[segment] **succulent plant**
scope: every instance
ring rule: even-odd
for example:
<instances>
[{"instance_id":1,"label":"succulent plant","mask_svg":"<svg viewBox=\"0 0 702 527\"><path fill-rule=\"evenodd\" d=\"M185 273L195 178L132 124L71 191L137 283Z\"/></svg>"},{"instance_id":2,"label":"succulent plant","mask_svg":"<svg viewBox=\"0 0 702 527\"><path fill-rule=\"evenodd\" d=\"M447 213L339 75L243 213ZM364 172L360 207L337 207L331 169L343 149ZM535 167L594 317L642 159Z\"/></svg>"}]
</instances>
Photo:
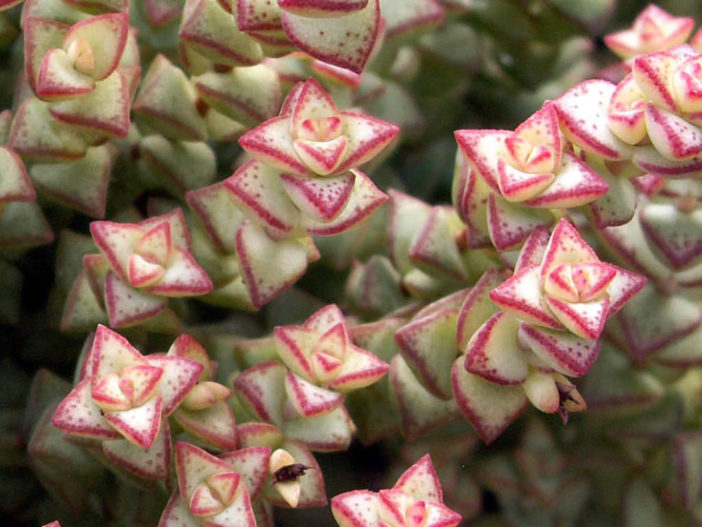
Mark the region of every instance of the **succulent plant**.
<instances>
[{"instance_id":1,"label":"succulent plant","mask_svg":"<svg viewBox=\"0 0 702 527\"><path fill-rule=\"evenodd\" d=\"M368 491L351 491L334 497L332 501L332 509L335 519L341 527L374 525L383 524L393 526L407 525L412 527L422 525L455 527L461 520L460 515L451 510L442 503L442 490L430 458L427 454L405 471L392 488L381 490L376 493Z\"/></svg>"},{"instance_id":2,"label":"succulent plant","mask_svg":"<svg viewBox=\"0 0 702 527\"><path fill-rule=\"evenodd\" d=\"M695 31L695 6L671 1L645 7L641 2L536 0L0 0L0 225L0 339L8 351L0 361L0 515L19 525L243 526L448 527L460 525L609 525L684 526L702 523L702 30Z\"/></svg>"}]
</instances>

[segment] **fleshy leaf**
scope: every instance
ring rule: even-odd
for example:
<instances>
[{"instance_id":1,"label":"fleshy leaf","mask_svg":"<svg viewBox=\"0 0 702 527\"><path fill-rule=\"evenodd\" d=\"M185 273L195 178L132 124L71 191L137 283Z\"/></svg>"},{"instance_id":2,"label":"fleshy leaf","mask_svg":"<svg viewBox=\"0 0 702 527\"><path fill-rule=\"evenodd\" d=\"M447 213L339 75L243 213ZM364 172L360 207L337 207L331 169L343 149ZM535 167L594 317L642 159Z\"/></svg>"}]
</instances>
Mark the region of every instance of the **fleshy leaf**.
<instances>
[{"instance_id":1,"label":"fleshy leaf","mask_svg":"<svg viewBox=\"0 0 702 527\"><path fill-rule=\"evenodd\" d=\"M583 239L576 228L569 222L565 220L561 220L553 231L544 255L540 270L540 277L545 278L547 274L551 272L554 267L563 264L575 264L589 262L596 262L600 261L595 252Z\"/></svg>"},{"instance_id":2,"label":"fleshy leaf","mask_svg":"<svg viewBox=\"0 0 702 527\"><path fill-rule=\"evenodd\" d=\"M235 17L225 11L217 0L187 0L178 36L182 43L193 48L196 52L219 64L234 66L254 65L261 61L262 53L260 45L245 33L237 30Z\"/></svg>"},{"instance_id":3,"label":"fleshy leaf","mask_svg":"<svg viewBox=\"0 0 702 527\"><path fill-rule=\"evenodd\" d=\"M631 28L619 31L605 36L605 44L619 56L626 59L654 51L664 50L686 41L691 33L694 26L694 20L689 17L676 17L654 4L650 4L638 14Z\"/></svg>"},{"instance_id":4,"label":"fleshy leaf","mask_svg":"<svg viewBox=\"0 0 702 527\"><path fill-rule=\"evenodd\" d=\"M612 83L602 80L589 80L580 83L566 92L554 102L557 110L562 129L566 137L575 144L587 151L606 159L615 160L627 159L630 155L630 146L620 140L613 134L608 125L607 108L615 88Z\"/></svg>"},{"instance_id":5,"label":"fleshy leaf","mask_svg":"<svg viewBox=\"0 0 702 527\"><path fill-rule=\"evenodd\" d=\"M468 273L456 240L460 235L465 227L453 210L447 207L433 207L423 227L414 239L409 254L411 260L424 270L430 273L434 270L444 273L457 280L465 282L468 278Z\"/></svg>"},{"instance_id":6,"label":"fleshy leaf","mask_svg":"<svg viewBox=\"0 0 702 527\"><path fill-rule=\"evenodd\" d=\"M664 51L657 51L636 58L632 65L632 75L638 87L645 95L646 99L660 108L675 113L678 109L670 81L677 62L675 55ZM680 47L678 51L686 51L688 55L693 54L692 49Z\"/></svg>"},{"instance_id":7,"label":"fleshy leaf","mask_svg":"<svg viewBox=\"0 0 702 527\"><path fill-rule=\"evenodd\" d=\"M167 299L143 293L131 287L112 272L108 272L105 281L105 304L111 327L124 327L140 323L153 318L164 311L167 306Z\"/></svg>"},{"instance_id":8,"label":"fleshy leaf","mask_svg":"<svg viewBox=\"0 0 702 527\"><path fill-rule=\"evenodd\" d=\"M33 164L30 169L30 174L33 182L42 193L53 198L94 218L103 218L105 211L108 185L112 164L112 156L110 150L107 146L89 148L84 156L76 161L65 163Z\"/></svg>"},{"instance_id":9,"label":"fleshy leaf","mask_svg":"<svg viewBox=\"0 0 702 527\"><path fill-rule=\"evenodd\" d=\"M401 2L396 2L392 0L381 0L381 12L387 24L386 33L386 38L389 39L396 37L401 37L413 32L426 31L440 24L444 19L445 13L441 3L434 0L408 0Z\"/></svg>"},{"instance_id":10,"label":"fleshy leaf","mask_svg":"<svg viewBox=\"0 0 702 527\"><path fill-rule=\"evenodd\" d=\"M165 480L168 476L171 454L171 437L168 423L165 419L161 425L159 433L151 446L145 449L130 442L125 439L117 439L104 441L102 445L105 455L114 463L143 478L158 480Z\"/></svg>"},{"instance_id":11,"label":"fleshy leaf","mask_svg":"<svg viewBox=\"0 0 702 527\"><path fill-rule=\"evenodd\" d=\"M200 141L206 138L205 122L195 107L196 94L182 70L176 67L163 55L157 55L152 61L133 106L134 114L143 119L149 126L162 134L167 138L175 140L181 140Z\"/></svg>"},{"instance_id":12,"label":"fleshy leaf","mask_svg":"<svg viewBox=\"0 0 702 527\"><path fill-rule=\"evenodd\" d=\"M76 71L73 67L72 61L63 49L50 49L44 57L37 75L36 84L36 94L42 99L50 101L77 98L93 92L95 81L89 76Z\"/></svg>"},{"instance_id":13,"label":"fleshy leaf","mask_svg":"<svg viewBox=\"0 0 702 527\"><path fill-rule=\"evenodd\" d=\"M351 442L354 430L352 421L345 407L341 404L330 412L312 417L306 417L287 422L284 426L285 438L303 443L311 450L319 452L329 452L344 451L348 449Z\"/></svg>"},{"instance_id":14,"label":"fleshy leaf","mask_svg":"<svg viewBox=\"0 0 702 527\"><path fill-rule=\"evenodd\" d=\"M237 25L240 30L248 32L274 30L281 28L281 11L277 2L268 3L255 0L237 0L235 3Z\"/></svg>"},{"instance_id":15,"label":"fleshy leaf","mask_svg":"<svg viewBox=\"0 0 702 527\"><path fill-rule=\"evenodd\" d=\"M128 277L128 263L129 257L137 243L143 234L143 230L138 225L105 221L91 222L90 228L93 239L100 250L112 268L118 273L120 277L126 280Z\"/></svg>"},{"instance_id":16,"label":"fleshy leaf","mask_svg":"<svg viewBox=\"0 0 702 527\"><path fill-rule=\"evenodd\" d=\"M479 175L490 187L494 192L499 192L497 165L497 161L500 157L500 152L503 147L504 141L512 133L504 130L456 130L454 135L459 147L467 157L472 167Z\"/></svg>"},{"instance_id":17,"label":"fleshy leaf","mask_svg":"<svg viewBox=\"0 0 702 527\"><path fill-rule=\"evenodd\" d=\"M606 194L609 189L608 183L571 152L564 152L562 158L562 164L556 175L555 180L543 191L539 195L527 200L524 204L534 207L563 208L572 208L589 203Z\"/></svg>"},{"instance_id":18,"label":"fleshy leaf","mask_svg":"<svg viewBox=\"0 0 702 527\"><path fill-rule=\"evenodd\" d=\"M36 195L24 164L19 156L11 150L5 147L0 146L0 169L2 176L0 179L0 203L15 201L35 201Z\"/></svg>"},{"instance_id":19,"label":"fleshy leaf","mask_svg":"<svg viewBox=\"0 0 702 527\"><path fill-rule=\"evenodd\" d=\"M511 203L496 194L490 193L488 200L488 209L487 219L489 235L494 246L500 250L508 250L516 247L526 240L532 231L539 227L549 227L553 222L553 215L546 210L530 209L518 204Z\"/></svg>"},{"instance_id":20,"label":"fleshy leaf","mask_svg":"<svg viewBox=\"0 0 702 527\"><path fill-rule=\"evenodd\" d=\"M686 268L697 263L702 255L702 208L699 207L688 213L681 213L673 204L651 203L641 207L639 218L642 227L646 233L648 238L672 266L676 269Z\"/></svg>"},{"instance_id":21,"label":"fleshy leaf","mask_svg":"<svg viewBox=\"0 0 702 527\"><path fill-rule=\"evenodd\" d=\"M274 329L274 335L276 351L288 368L302 377L310 381L314 380L314 372L308 356L311 352L316 344L320 336L319 332L299 326L279 326Z\"/></svg>"},{"instance_id":22,"label":"fleshy leaf","mask_svg":"<svg viewBox=\"0 0 702 527\"><path fill-rule=\"evenodd\" d=\"M154 443L159 432L161 424L162 406L162 402L161 397L156 396L140 406L127 410L114 412L110 411L105 411L105 419L128 440L138 446L144 449L150 448Z\"/></svg>"},{"instance_id":23,"label":"fleshy leaf","mask_svg":"<svg viewBox=\"0 0 702 527\"><path fill-rule=\"evenodd\" d=\"M346 231L367 217L384 203L388 198L373 182L370 178L363 173L355 169L350 171L355 177L354 186L349 199L343 210L332 220L325 222L319 222L307 217L302 218L302 224L310 234L321 236L333 236Z\"/></svg>"},{"instance_id":24,"label":"fleshy leaf","mask_svg":"<svg viewBox=\"0 0 702 527\"><path fill-rule=\"evenodd\" d=\"M52 49L61 48L63 40L70 26L56 21L32 16L28 16L23 20L25 71L28 82L33 91L36 91L36 80L40 70L42 62L48 51Z\"/></svg>"},{"instance_id":25,"label":"fleshy leaf","mask_svg":"<svg viewBox=\"0 0 702 527\"><path fill-rule=\"evenodd\" d=\"M182 357L157 355L147 356L149 364L157 366L163 371L163 376L161 380L161 396L163 400L163 413L166 417L171 414L181 402L197 381L204 368L202 364L194 360Z\"/></svg>"},{"instance_id":26,"label":"fleshy leaf","mask_svg":"<svg viewBox=\"0 0 702 527\"><path fill-rule=\"evenodd\" d=\"M517 338L519 323L516 318L503 312L499 312L492 316L474 333L467 346L464 365L467 371L483 378L491 382L503 385L514 385L521 384L527 377L527 361L524 352L519 346Z\"/></svg>"},{"instance_id":27,"label":"fleshy leaf","mask_svg":"<svg viewBox=\"0 0 702 527\"><path fill-rule=\"evenodd\" d=\"M221 182L209 186L190 191L186 195L186 200L203 224L218 249L228 254L235 254L235 244L236 232L245 219L243 212L239 208L234 206L232 197L225 184Z\"/></svg>"},{"instance_id":28,"label":"fleshy leaf","mask_svg":"<svg viewBox=\"0 0 702 527\"><path fill-rule=\"evenodd\" d=\"M496 439L522 412L526 408L527 400L521 386L502 386L488 381L465 370L462 358L458 358L454 364L452 370L452 382L454 394L459 407L464 416L472 423L478 434L485 443L489 443Z\"/></svg>"},{"instance_id":29,"label":"fleshy leaf","mask_svg":"<svg viewBox=\"0 0 702 527\"><path fill-rule=\"evenodd\" d=\"M702 314L698 306L689 300L679 295L665 296L657 292L653 286L649 285L623 307L618 317L623 329L628 349L635 359L642 360L663 347L695 331L702 323ZM655 311L649 308L656 305Z\"/></svg>"},{"instance_id":30,"label":"fleshy leaf","mask_svg":"<svg viewBox=\"0 0 702 527\"><path fill-rule=\"evenodd\" d=\"M396 331L395 340L401 351L404 358L428 390L435 396L445 400L451 397L450 369L458 353L455 339L457 314L455 310L446 309L414 319Z\"/></svg>"},{"instance_id":31,"label":"fleshy leaf","mask_svg":"<svg viewBox=\"0 0 702 527\"><path fill-rule=\"evenodd\" d=\"M100 439L106 439L121 438L120 433L111 426L102 415L100 408L93 401L91 395L91 381L89 377L81 381L59 405L52 418L52 424L56 427L67 432L85 437Z\"/></svg>"},{"instance_id":32,"label":"fleshy leaf","mask_svg":"<svg viewBox=\"0 0 702 527\"><path fill-rule=\"evenodd\" d=\"M262 489L268 475L268 464L271 453L271 448L263 446L256 446L254 447L240 448L231 452L226 452L220 456L235 472L241 474L243 480L246 485L252 499L256 499Z\"/></svg>"},{"instance_id":33,"label":"fleshy leaf","mask_svg":"<svg viewBox=\"0 0 702 527\"><path fill-rule=\"evenodd\" d=\"M344 111L342 115L343 129L349 140L346 150L346 155L343 162L337 170L340 171L357 167L367 162L388 146L398 135L400 131L398 126L383 120L375 118L369 115Z\"/></svg>"},{"instance_id":34,"label":"fleshy leaf","mask_svg":"<svg viewBox=\"0 0 702 527\"><path fill-rule=\"evenodd\" d=\"M358 527L378 524L378 518L377 508L379 504L379 494L367 490L356 490L343 493L332 498L331 505L334 518L340 527Z\"/></svg>"},{"instance_id":35,"label":"fleshy leaf","mask_svg":"<svg viewBox=\"0 0 702 527\"><path fill-rule=\"evenodd\" d=\"M367 4L369 0L315 0L311 1L307 0L280 0L279 3L280 8L288 12L305 17L318 17L323 18L341 16L363 9Z\"/></svg>"},{"instance_id":36,"label":"fleshy leaf","mask_svg":"<svg viewBox=\"0 0 702 527\"><path fill-rule=\"evenodd\" d=\"M343 404L343 395L314 385L297 376L293 372L288 372L285 379L285 387L288 398L292 403L296 409L302 416L307 417L324 414L333 410Z\"/></svg>"},{"instance_id":37,"label":"fleshy leaf","mask_svg":"<svg viewBox=\"0 0 702 527\"><path fill-rule=\"evenodd\" d=\"M280 175L280 181L289 197L304 214L320 222L327 222L332 220L340 214L346 205L351 195L354 185L355 177L353 173L348 172L341 175L322 178L314 177L308 178L289 175L284 173Z\"/></svg>"},{"instance_id":38,"label":"fleshy leaf","mask_svg":"<svg viewBox=\"0 0 702 527\"><path fill-rule=\"evenodd\" d=\"M49 105L35 98L30 98L23 101L17 111L13 121L7 146L23 156L27 156L35 160L42 160L53 161L78 159L84 155L88 147L84 138L55 119L51 116Z\"/></svg>"},{"instance_id":39,"label":"fleshy leaf","mask_svg":"<svg viewBox=\"0 0 702 527\"><path fill-rule=\"evenodd\" d=\"M245 151L255 158L267 164L285 171L290 171L295 174L303 176L311 174L309 170L299 159L292 145L292 135L289 118L284 116L273 118L245 134L239 139L239 143Z\"/></svg>"},{"instance_id":40,"label":"fleshy leaf","mask_svg":"<svg viewBox=\"0 0 702 527\"><path fill-rule=\"evenodd\" d=\"M251 161L240 167L232 176L225 180L224 184L241 207L255 217L257 222L266 226L278 233L287 233L294 229L299 220L300 213L288 196L287 192L281 183L280 172L258 161Z\"/></svg>"},{"instance_id":41,"label":"fleshy leaf","mask_svg":"<svg viewBox=\"0 0 702 527\"><path fill-rule=\"evenodd\" d=\"M101 133L108 136L125 137L129 131L130 121L129 114L130 96L128 83L126 78L120 70L116 70L108 77L96 84L94 90L80 98L53 103L50 107L51 114L59 121L70 124L93 133Z\"/></svg>"},{"instance_id":42,"label":"fleshy leaf","mask_svg":"<svg viewBox=\"0 0 702 527\"><path fill-rule=\"evenodd\" d=\"M236 250L240 260L242 273L245 283L250 294L253 305L258 309L267 303L298 280L306 270L308 261L307 251L304 245L296 239L288 239L277 241L269 237L264 230L247 220L238 230L236 236Z\"/></svg>"},{"instance_id":43,"label":"fleshy leaf","mask_svg":"<svg viewBox=\"0 0 702 527\"><path fill-rule=\"evenodd\" d=\"M171 297L203 295L213 290L213 284L206 272L202 269L189 252L181 247L175 246L167 267L156 284L148 286L145 290L147 293Z\"/></svg>"},{"instance_id":44,"label":"fleshy leaf","mask_svg":"<svg viewBox=\"0 0 702 527\"><path fill-rule=\"evenodd\" d=\"M443 502L443 493L441 485L429 455L425 454L403 473L398 479L392 489L398 489L406 491L416 500Z\"/></svg>"},{"instance_id":45,"label":"fleshy leaf","mask_svg":"<svg viewBox=\"0 0 702 527\"><path fill-rule=\"evenodd\" d=\"M237 67L226 73L208 72L194 78L195 88L205 102L221 113L248 127L257 125L263 121L273 117L277 111L280 103L280 83L278 74L271 68L264 64L247 67Z\"/></svg>"},{"instance_id":46,"label":"fleshy leaf","mask_svg":"<svg viewBox=\"0 0 702 527\"><path fill-rule=\"evenodd\" d=\"M266 361L247 369L238 375L234 381L234 387L238 397L260 420L274 424L282 424L282 403L285 398L284 382L286 375L286 368L278 361Z\"/></svg>"},{"instance_id":47,"label":"fleshy leaf","mask_svg":"<svg viewBox=\"0 0 702 527\"><path fill-rule=\"evenodd\" d=\"M445 400L437 397L427 390L423 384L416 378L411 368L401 355L397 355L391 361L389 377L390 385L396 398L399 409L402 427L402 434L407 440L411 441L447 423L454 421L460 414L455 399Z\"/></svg>"},{"instance_id":48,"label":"fleshy leaf","mask_svg":"<svg viewBox=\"0 0 702 527\"><path fill-rule=\"evenodd\" d=\"M506 311L510 311L523 320L538 325L555 329L562 329L562 324L553 317L545 303L541 290L538 267L525 267L499 286L491 291L490 297L493 302Z\"/></svg>"},{"instance_id":49,"label":"fleshy leaf","mask_svg":"<svg viewBox=\"0 0 702 527\"><path fill-rule=\"evenodd\" d=\"M645 113L648 136L655 148L666 158L672 160L687 160L695 157L702 153L702 132L697 126L670 112L649 103Z\"/></svg>"},{"instance_id":50,"label":"fleshy leaf","mask_svg":"<svg viewBox=\"0 0 702 527\"><path fill-rule=\"evenodd\" d=\"M172 415L176 422L192 435L210 444L227 451L234 450L237 446L237 431L235 418L231 409L225 401L220 401L203 410L189 410L181 406Z\"/></svg>"},{"instance_id":51,"label":"fleshy leaf","mask_svg":"<svg viewBox=\"0 0 702 527\"><path fill-rule=\"evenodd\" d=\"M314 19L283 12L282 17L283 28L293 44L315 58L352 71L356 73L362 72L378 37L380 22L379 0L369 0L365 8L347 15L333 18Z\"/></svg>"},{"instance_id":52,"label":"fleshy leaf","mask_svg":"<svg viewBox=\"0 0 702 527\"><path fill-rule=\"evenodd\" d=\"M566 375L579 377L587 373L599 355L599 340L584 339L568 333L544 329L522 323L519 328L519 339L529 346L534 353L550 367Z\"/></svg>"},{"instance_id":53,"label":"fleshy leaf","mask_svg":"<svg viewBox=\"0 0 702 527\"><path fill-rule=\"evenodd\" d=\"M217 474L232 473L232 470L226 462L206 452L198 447L182 441L177 441L175 451L175 465L178 478L178 485L180 496L189 503L194 492L203 481Z\"/></svg>"},{"instance_id":54,"label":"fleshy leaf","mask_svg":"<svg viewBox=\"0 0 702 527\"><path fill-rule=\"evenodd\" d=\"M465 299L459 311L457 322L456 338L460 352L463 353L468 343L472 336L487 319L497 312L497 309L490 299L489 294L490 290L499 285L501 280L497 271L489 268L470 290Z\"/></svg>"},{"instance_id":55,"label":"fleshy leaf","mask_svg":"<svg viewBox=\"0 0 702 527\"><path fill-rule=\"evenodd\" d=\"M345 359L338 370L334 379L329 382L329 387L344 393L363 388L373 384L383 377L388 371L388 365L371 352L357 347L350 343L347 350Z\"/></svg>"},{"instance_id":56,"label":"fleshy leaf","mask_svg":"<svg viewBox=\"0 0 702 527\"><path fill-rule=\"evenodd\" d=\"M561 323L568 329L580 337L586 339L598 339L604 327L609 310L609 299L607 297L589 302L566 302L550 296L546 296L545 301L550 310Z\"/></svg>"}]
</instances>

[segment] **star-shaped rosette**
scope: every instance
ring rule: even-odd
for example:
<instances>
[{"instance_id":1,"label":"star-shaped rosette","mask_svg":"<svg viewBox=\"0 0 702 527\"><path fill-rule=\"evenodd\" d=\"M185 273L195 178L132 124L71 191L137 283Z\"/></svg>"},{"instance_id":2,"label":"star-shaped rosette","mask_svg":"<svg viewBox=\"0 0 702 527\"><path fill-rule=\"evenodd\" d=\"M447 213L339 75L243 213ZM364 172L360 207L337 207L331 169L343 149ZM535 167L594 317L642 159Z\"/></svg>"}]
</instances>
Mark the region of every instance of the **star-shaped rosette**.
<instances>
[{"instance_id":1,"label":"star-shaped rosette","mask_svg":"<svg viewBox=\"0 0 702 527\"><path fill-rule=\"evenodd\" d=\"M283 104L280 115L263 123L240 138L239 143L252 157L266 164L279 169L292 176L304 177L340 175L370 160L391 143L400 131L396 125L360 113L339 110L330 96L313 78L293 88Z\"/></svg>"},{"instance_id":2,"label":"star-shaped rosette","mask_svg":"<svg viewBox=\"0 0 702 527\"><path fill-rule=\"evenodd\" d=\"M691 46L683 44L666 51L659 51L636 57L631 63L631 72L618 85L602 80L589 80L579 84L554 101L565 136L579 147L606 160L619 161L631 159L638 169L652 175L667 178L698 177L702 170L702 100L699 93L702 82L702 57Z\"/></svg>"},{"instance_id":3,"label":"star-shaped rosette","mask_svg":"<svg viewBox=\"0 0 702 527\"><path fill-rule=\"evenodd\" d=\"M391 527L455 527L461 522L461 516L443 504L443 494L440 483L429 455L425 455L403 473L393 487L375 492L367 490L355 490L335 496L332 500L332 512L339 527L374 527L380 525Z\"/></svg>"},{"instance_id":4,"label":"star-shaped rosette","mask_svg":"<svg viewBox=\"0 0 702 527\"><path fill-rule=\"evenodd\" d=\"M459 216L468 226L467 239L468 245L475 248L492 245L501 251L512 249L520 245L534 228L541 226L547 226L553 223L553 216L549 211L524 206L520 203L512 203L503 197L499 186L497 165L505 139L511 134L507 131L497 130L457 130L455 135L459 148L456 158L456 167L454 175L453 196Z\"/></svg>"},{"instance_id":5,"label":"star-shaped rosette","mask_svg":"<svg viewBox=\"0 0 702 527\"><path fill-rule=\"evenodd\" d=\"M558 115L553 103L547 102L542 108L517 127L514 132L464 130L455 132L459 145L490 186L509 202L518 203L533 207L570 208L589 203L607 192L608 185L575 154L569 150L559 126ZM483 138L477 143L474 138L480 131Z\"/></svg>"},{"instance_id":6,"label":"star-shaped rosette","mask_svg":"<svg viewBox=\"0 0 702 527\"><path fill-rule=\"evenodd\" d=\"M454 201L461 217L469 225L468 243L477 247L486 234L494 246L501 250L513 248L521 244L536 226L549 226L553 217L544 209L564 209L589 204L608 192L609 186L583 159L575 154L569 146L560 127L559 117L554 103L548 102L512 132L501 130L457 130L455 134L459 147L454 180Z\"/></svg>"},{"instance_id":7,"label":"star-shaped rosette","mask_svg":"<svg viewBox=\"0 0 702 527\"><path fill-rule=\"evenodd\" d=\"M638 57L634 60L632 68L632 81L640 92L639 112L643 119L651 146L642 148L634 154L633 160L641 169L653 174L670 177L691 175L696 176L702 169L700 158L702 151L702 131L699 127L702 123L702 98L699 93L702 82L702 56L687 45L682 45L665 52L657 52ZM624 140L629 139L628 135L612 128Z\"/></svg>"},{"instance_id":8,"label":"star-shaped rosette","mask_svg":"<svg viewBox=\"0 0 702 527\"><path fill-rule=\"evenodd\" d=\"M90 223L91 234L101 253L84 256L84 264L97 299L104 299L104 304L111 326L118 327L140 323L163 312L167 306L167 297L197 296L210 292L213 287L211 280L190 253L190 241L183 213L179 208L171 212L149 218L137 224L100 221Z\"/></svg>"},{"instance_id":9,"label":"star-shaped rosette","mask_svg":"<svg viewBox=\"0 0 702 527\"><path fill-rule=\"evenodd\" d=\"M512 313L521 320L529 325L529 329L548 341L550 332L567 330L581 339L595 340L600 337L606 320L622 308L627 301L644 286L646 279L641 276L601 261L593 250L582 238L575 227L566 220L561 220L553 231L543 251L543 256L539 264L524 265L510 278L490 293L491 300L505 311Z\"/></svg>"},{"instance_id":10,"label":"star-shaped rosette","mask_svg":"<svg viewBox=\"0 0 702 527\"><path fill-rule=\"evenodd\" d=\"M252 496L262 485L267 474L264 467L270 454L270 449L244 449L228 453L220 457L215 457L200 448L185 442L176 442L175 462L178 484L178 491L174 493L164 511L159 522L159 527L195 526L210 527L256 527L256 522L251 502ZM249 468L246 474L242 474L244 468Z\"/></svg>"},{"instance_id":11,"label":"star-shaped rosette","mask_svg":"<svg viewBox=\"0 0 702 527\"><path fill-rule=\"evenodd\" d=\"M329 305L312 314L301 326L279 326L274 329L274 336L276 349L281 359L291 371L311 383L345 393L368 386L376 382L388 372L389 366L374 354L355 345L352 340L347 322L341 310L335 305Z\"/></svg>"},{"instance_id":12,"label":"star-shaped rosette","mask_svg":"<svg viewBox=\"0 0 702 527\"><path fill-rule=\"evenodd\" d=\"M599 351L599 341L588 341L564 332L550 334L544 351L522 337L522 330L530 327L512 314L501 311L491 300L491 291L500 286L501 278L496 270L488 270L465 298L458 314L456 336L458 348L461 353L453 363L451 370L451 388L459 409L473 425L481 439L486 443L492 442L525 410L529 402L542 412L560 414L565 423L569 412L583 411L586 406L579 393L563 373L581 375L591 366ZM515 267L516 274L523 268L539 264L542 259L549 236L546 229L540 228L534 231L525 244ZM579 366L578 374L573 372L572 364Z\"/></svg>"},{"instance_id":13,"label":"star-shaped rosette","mask_svg":"<svg viewBox=\"0 0 702 527\"><path fill-rule=\"evenodd\" d=\"M631 28L606 35L604 39L606 45L621 58L626 59L652 52L666 50L686 41L694 28L695 23L693 17L677 17L662 9L654 4L650 4L635 19Z\"/></svg>"},{"instance_id":14,"label":"star-shaped rosette","mask_svg":"<svg viewBox=\"0 0 702 527\"><path fill-rule=\"evenodd\" d=\"M165 418L173 412L196 383L204 367L197 361L175 356L144 356L123 337L105 326L99 325L89 352L84 364L79 382L57 408L52 418L52 425L72 435L101 441L104 454L115 463L140 476L153 479L166 479L170 455L170 434Z\"/></svg>"},{"instance_id":15,"label":"star-shaped rosette","mask_svg":"<svg viewBox=\"0 0 702 527\"><path fill-rule=\"evenodd\" d=\"M28 82L39 98L52 101L69 99L88 95L96 89L97 83L107 80L117 69L126 46L129 32L129 17L127 13L108 13L87 18L71 26L50 20L29 17L24 20L26 57L25 66Z\"/></svg>"},{"instance_id":16,"label":"star-shaped rosette","mask_svg":"<svg viewBox=\"0 0 702 527\"><path fill-rule=\"evenodd\" d=\"M564 138L559 126L558 116L554 104L549 102L541 109L516 128L514 132L505 138L500 157L497 161L497 183L503 197L509 201L523 203L527 206L557 208L570 208L582 205L593 201L607 192L608 186L604 180L576 155L566 147Z\"/></svg>"}]
</instances>

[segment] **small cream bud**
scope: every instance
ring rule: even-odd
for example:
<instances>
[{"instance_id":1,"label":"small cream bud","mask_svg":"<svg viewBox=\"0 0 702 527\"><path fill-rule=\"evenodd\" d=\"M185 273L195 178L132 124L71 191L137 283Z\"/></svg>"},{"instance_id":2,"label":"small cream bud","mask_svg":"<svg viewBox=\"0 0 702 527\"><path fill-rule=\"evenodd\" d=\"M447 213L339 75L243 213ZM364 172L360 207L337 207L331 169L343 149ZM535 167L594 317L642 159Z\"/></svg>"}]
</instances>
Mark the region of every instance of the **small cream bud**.
<instances>
[{"instance_id":1,"label":"small cream bud","mask_svg":"<svg viewBox=\"0 0 702 527\"><path fill-rule=\"evenodd\" d=\"M90 75L94 72L95 66L95 61L92 48L86 40L81 38L75 38L69 45L67 51L67 55L73 63L75 69L81 73L86 75Z\"/></svg>"},{"instance_id":2,"label":"small cream bud","mask_svg":"<svg viewBox=\"0 0 702 527\"><path fill-rule=\"evenodd\" d=\"M299 480L295 477L289 480L283 479L278 477L279 471L284 470L290 467L302 467L301 473L304 473L305 467L296 464L294 459L290 453L283 449L277 449L271 455L269 462L269 471L274 478L273 482L275 488L283 499L292 507L296 507L299 502L301 491Z\"/></svg>"},{"instance_id":3,"label":"small cream bud","mask_svg":"<svg viewBox=\"0 0 702 527\"><path fill-rule=\"evenodd\" d=\"M219 383L211 381L206 381L195 385L188 393L183 400L182 405L185 409L194 411L206 409L218 402L227 398L231 393L230 389Z\"/></svg>"}]
</instances>

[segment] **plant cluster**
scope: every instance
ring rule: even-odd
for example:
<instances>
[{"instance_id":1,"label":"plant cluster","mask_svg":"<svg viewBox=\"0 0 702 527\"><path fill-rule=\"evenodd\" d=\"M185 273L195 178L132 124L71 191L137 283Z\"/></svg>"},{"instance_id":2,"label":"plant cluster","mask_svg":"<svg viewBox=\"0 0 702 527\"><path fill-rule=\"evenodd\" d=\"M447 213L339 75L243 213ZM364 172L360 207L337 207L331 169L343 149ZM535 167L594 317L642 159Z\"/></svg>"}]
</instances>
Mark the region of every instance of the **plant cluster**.
<instances>
[{"instance_id":1,"label":"plant cluster","mask_svg":"<svg viewBox=\"0 0 702 527\"><path fill-rule=\"evenodd\" d=\"M0 210L0 322L14 352L0 362L3 393L0 495L0 509L29 524L185 527L270 527L311 521L344 527L454 527L458 525L692 525L702 521L702 29L693 35L695 20L650 4L622 31L615 0L579 2L535 0L0 0L0 53L9 90L0 100Z\"/></svg>"}]
</instances>

